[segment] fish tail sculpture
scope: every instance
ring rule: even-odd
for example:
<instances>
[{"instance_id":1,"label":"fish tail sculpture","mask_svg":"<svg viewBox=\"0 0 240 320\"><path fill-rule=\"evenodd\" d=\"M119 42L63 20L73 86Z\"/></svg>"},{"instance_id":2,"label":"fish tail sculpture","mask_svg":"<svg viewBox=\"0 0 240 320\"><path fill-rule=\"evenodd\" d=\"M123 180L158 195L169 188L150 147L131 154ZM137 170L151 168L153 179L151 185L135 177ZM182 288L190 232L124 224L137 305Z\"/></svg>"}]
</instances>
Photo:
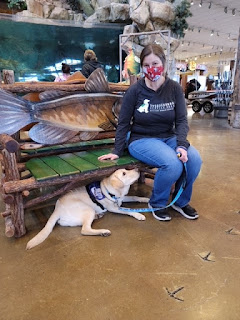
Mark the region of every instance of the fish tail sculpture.
<instances>
[{"instance_id":1,"label":"fish tail sculpture","mask_svg":"<svg viewBox=\"0 0 240 320\"><path fill-rule=\"evenodd\" d=\"M32 123L33 121L31 117L31 107L32 103L26 100L16 96L1 89L0 90L0 113L1 133L5 133L11 135L15 133L28 124Z\"/></svg>"}]
</instances>

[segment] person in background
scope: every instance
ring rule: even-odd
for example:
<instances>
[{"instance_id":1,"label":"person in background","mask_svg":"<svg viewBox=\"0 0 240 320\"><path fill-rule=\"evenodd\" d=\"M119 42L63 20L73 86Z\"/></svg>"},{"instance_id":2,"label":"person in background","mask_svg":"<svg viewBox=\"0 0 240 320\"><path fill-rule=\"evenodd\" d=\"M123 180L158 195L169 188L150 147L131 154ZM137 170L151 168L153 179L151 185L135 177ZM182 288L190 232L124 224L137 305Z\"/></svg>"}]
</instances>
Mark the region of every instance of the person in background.
<instances>
[{"instance_id":1,"label":"person in background","mask_svg":"<svg viewBox=\"0 0 240 320\"><path fill-rule=\"evenodd\" d=\"M87 78L89 77L92 72L98 68L102 68L101 64L97 61L97 58L95 52L92 50L89 49L84 52L84 61L85 61L82 67L81 73Z\"/></svg>"},{"instance_id":2,"label":"person in background","mask_svg":"<svg viewBox=\"0 0 240 320\"><path fill-rule=\"evenodd\" d=\"M189 219L197 219L199 215L195 209L189 204L192 194L193 183L199 174L202 162L201 158L197 150L191 145L187 139L187 135L189 130L187 118L187 112L184 95L181 86L176 82L165 76L164 71L166 59L163 49L158 45L154 44L150 44L143 49L140 56L140 63L144 76L140 79L128 89L123 98L115 140L115 147L112 153L106 154L97 158L100 160L113 160L117 159L122 155L125 148L127 135L130 131L130 137L128 141L128 149L131 155L137 159L149 165L157 168L154 180L154 184L149 204L151 210L155 219L162 221L169 221L171 217L166 206L170 197L172 185L175 184L174 198L180 188L183 179L184 167L183 163L186 163L187 173L185 188L180 196L172 206L172 208L180 213L185 217Z\"/></svg>"},{"instance_id":3,"label":"person in background","mask_svg":"<svg viewBox=\"0 0 240 320\"><path fill-rule=\"evenodd\" d=\"M70 70L70 65L66 64L67 63L62 63L62 74L57 76L54 81L55 82L60 82L65 81L69 78L71 69Z\"/></svg>"}]
</instances>

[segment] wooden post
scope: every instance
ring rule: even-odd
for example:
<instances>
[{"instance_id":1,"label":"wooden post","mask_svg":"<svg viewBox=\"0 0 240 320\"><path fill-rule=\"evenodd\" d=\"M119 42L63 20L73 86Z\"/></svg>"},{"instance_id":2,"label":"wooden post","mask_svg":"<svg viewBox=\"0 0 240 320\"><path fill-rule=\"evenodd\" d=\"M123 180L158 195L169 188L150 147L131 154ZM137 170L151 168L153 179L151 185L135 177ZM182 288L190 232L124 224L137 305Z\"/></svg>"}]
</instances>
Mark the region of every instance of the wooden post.
<instances>
[{"instance_id":1,"label":"wooden post","mask_svg":"<svg viewBox=\"0 0 240 320\"><path fill-rule=\"evenodd\" d=\"M5 84L13 84L15 81L14 75L14 71L12 70L7 70L5 69L1 72L3 72L3 80Z\"/></svg>"},{"instance_id":2,"label":"wooden post","mask_svg":"<svg viewBox=\"0 0 240 320\"><path fill-rule=\"evenodd\" d=\"M13 200L9 198L10 202L6 203L6 211L11 211L11 218L5 219L6 225L6 234L9 238L14 233L15 237L19 237L23 236L26 232L24 218L24 211L22 194L21 192L17 192L12 194ZM20 175L18 169L15 153L9 153L6 148L2 150L3 157L5 177L5 181L11 181L15 183L20 180ZM8 199L5 196L4 199Z\"/></svg>"},{"instance_id":3,"label":"wooden post","mask_svg":"<svg viewBox=\"0 0 240 320\"><path fill-rule=\"evenodd\" d=\"M234 82L233 102L232 107L232 119L233 119L232 123L232 127L240 129L240 29L239 29L238 48L237 56L236 61L236 68Z\"/></svg>"}]
</instances>

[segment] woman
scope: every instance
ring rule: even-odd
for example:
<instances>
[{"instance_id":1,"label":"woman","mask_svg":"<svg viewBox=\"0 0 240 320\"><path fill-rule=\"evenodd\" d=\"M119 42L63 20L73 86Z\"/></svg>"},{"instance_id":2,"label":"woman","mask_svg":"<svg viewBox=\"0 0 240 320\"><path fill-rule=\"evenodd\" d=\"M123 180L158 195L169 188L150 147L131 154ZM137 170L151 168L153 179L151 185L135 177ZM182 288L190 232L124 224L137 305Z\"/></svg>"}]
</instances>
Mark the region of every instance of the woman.
<instances>
[{"instance_id":1,"label":"woman","mask_svg":"<svg viewBox=\"0 0 240 320\"><path fill-rule=\"evenodd\" d=\"M160 46L153 44L145 46L140 56L140 65L145 76L129 88L124 97L121 109L116 135L115 147L113 153L107 154L99 157L99 161L108 159L113 160L119 158L122 154L124 150L127 133L131 131L128 147L130 154L134 157L147 164L158 168L154 180L154 185L149 205L155 218L162 221L169 221L171 218L166 207L171 191L171 187L175 182L175 190L173 197L176 195L181 186L183 169L183 163L186 163L187 171L187 177L186 186L182 193L175 203L172 208L181 213L185 217L189 219L194 219L198 218L198 213L189 204L191 197L193 184L199 173L202 161L198 152L194 147L190 145L187 139L187 134L189 130L187 119L187 114L184 96L181 86L176 82L164 76L164 69L166 60L164 52ZM155 211L154 208L163 208Z\"/></svg>"},{"instance_id":2,"label":"woman","mask_svg":"<svg viewBox=\"0 0 240 320\"><path fill-rule=\"evenodd\" d=\"M87 78L89 77L92 72L98 68L102 68L101 64L97 61L97 58L95 52L92 50L89 49L84 52L84 57L85 63L84 63L81 71L83 75Z\"/></svg>"}]
</instances>

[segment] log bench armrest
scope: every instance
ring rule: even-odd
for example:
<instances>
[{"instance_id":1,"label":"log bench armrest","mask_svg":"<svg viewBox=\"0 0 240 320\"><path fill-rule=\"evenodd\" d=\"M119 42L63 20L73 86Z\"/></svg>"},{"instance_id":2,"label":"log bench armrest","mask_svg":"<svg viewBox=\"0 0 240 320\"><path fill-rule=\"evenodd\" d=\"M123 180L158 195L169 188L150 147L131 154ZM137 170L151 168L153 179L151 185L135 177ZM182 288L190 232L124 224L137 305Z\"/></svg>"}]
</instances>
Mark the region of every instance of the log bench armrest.
<instances>
[{"instance_id":1,"label":"log bench armrest","mask_svg":"<svg viewBox=\"0 0 240 320\"><path fill-rule=\"evenodd\" d=\"M0 144L2 149L6 149L8 152L13 153L17 152L19 150L20 146L18 142L9 135L7 134L0 134Z\"/></svg>"}]
</instances>

